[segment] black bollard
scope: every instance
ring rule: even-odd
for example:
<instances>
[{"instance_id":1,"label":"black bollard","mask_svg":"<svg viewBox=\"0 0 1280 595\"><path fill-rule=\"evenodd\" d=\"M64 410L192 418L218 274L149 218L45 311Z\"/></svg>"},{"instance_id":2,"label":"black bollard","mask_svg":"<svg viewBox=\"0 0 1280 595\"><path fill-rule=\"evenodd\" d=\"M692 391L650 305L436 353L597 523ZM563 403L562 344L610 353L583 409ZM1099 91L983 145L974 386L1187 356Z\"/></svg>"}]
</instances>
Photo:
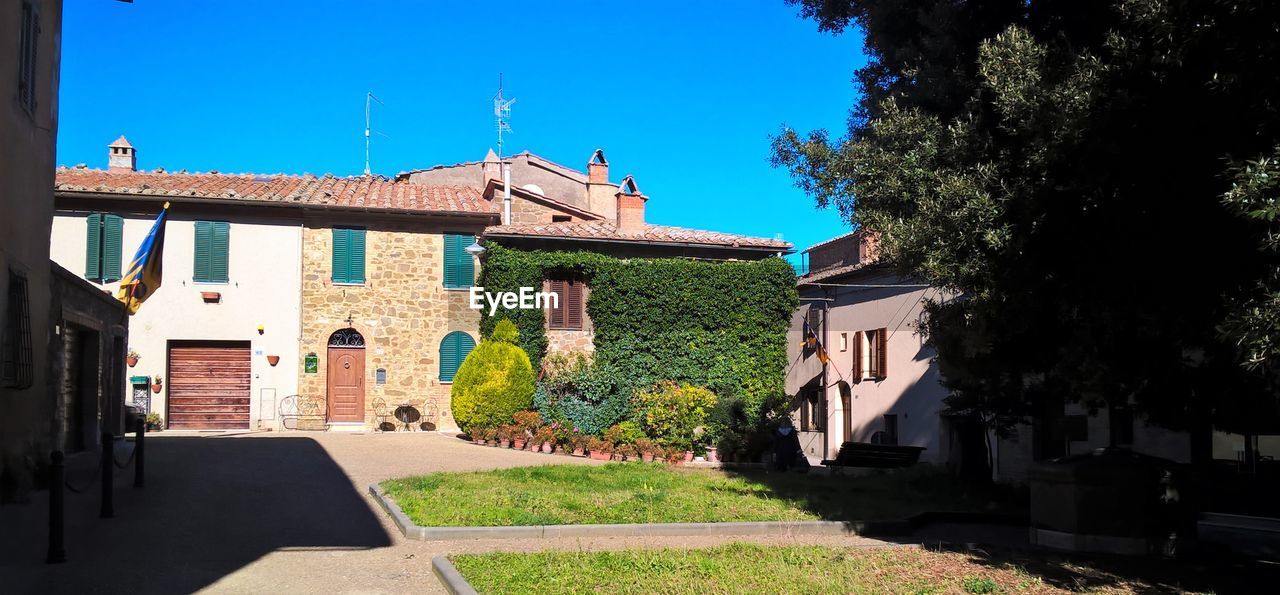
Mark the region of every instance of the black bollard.
<instances>
[{"instance_id":1,"label":"black bollard","mask_svg":"<svg viewBox=\"0 0 1280 595\"><path fill-rule=\"evenodd\" d=\"M65 478L64 455L62 451L53 451L51 455L51 461L49 469L49 541L46 562L51 564L66 562L66 555L64 541L64 496Z\"/></svg>"},{"instance_id":2,"label":"black bollard","mask_svg":"<svg viewBox=\"0 0 1280 595\"><path fill-rule=\"evenodd\" d=\"M144 449L146 426L145 419L140 417L137 421L136 426L135 447L135 463L134 486L136 488L144 487L145 482Z\"/></svg>"},{"instance_id":3,"label":"black bollard","mask_svg":"<svg viewBox=\"0 0 1280 595\"><path fill-rule=\"evenodd\" d=\"M110 432L104 432L102 436L102 473L101 484L102 488L100 518L110 518L114 517L113 496L113 471L114 457L113 453L114 437Z\"/></svg>"}]
</instances>

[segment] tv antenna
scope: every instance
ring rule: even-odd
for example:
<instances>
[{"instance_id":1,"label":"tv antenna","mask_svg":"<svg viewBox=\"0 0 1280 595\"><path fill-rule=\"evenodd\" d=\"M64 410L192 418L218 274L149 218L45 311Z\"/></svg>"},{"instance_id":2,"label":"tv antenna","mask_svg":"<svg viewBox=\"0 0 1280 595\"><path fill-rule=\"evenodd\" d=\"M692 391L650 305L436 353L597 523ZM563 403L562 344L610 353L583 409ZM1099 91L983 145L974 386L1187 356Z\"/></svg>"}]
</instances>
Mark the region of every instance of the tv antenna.
<instances>
[{"instance_id":1,"label":"tv antenna","mask_svg":"<svg viewBox=\"0 0 1280 595\"><path fill-rule=\"evenodd\" d=\"M509 120L511 116L511 106L517 101L513 98L508 100L503 97L503 76L500 72L499 87L498 91L493 99L497 136L498 157L500 161L503 155L503 136L504 132L513 132L509 124Z\"/></svg>"},{"instance_id":2,"label":"tv antenna","mask_svg":"<svg viewBox=\"0 0 1280 595\"><path fill-rule=\"evenodd\" d=\"M367 92L366 98L365 113L366 126L364 131L365 141L365 158L364 175L367 176L371 175L370 160L371 115L371 106L372 102L376 102L380 105L386 105L370 92Z\"/></svg>"}]
</instances>

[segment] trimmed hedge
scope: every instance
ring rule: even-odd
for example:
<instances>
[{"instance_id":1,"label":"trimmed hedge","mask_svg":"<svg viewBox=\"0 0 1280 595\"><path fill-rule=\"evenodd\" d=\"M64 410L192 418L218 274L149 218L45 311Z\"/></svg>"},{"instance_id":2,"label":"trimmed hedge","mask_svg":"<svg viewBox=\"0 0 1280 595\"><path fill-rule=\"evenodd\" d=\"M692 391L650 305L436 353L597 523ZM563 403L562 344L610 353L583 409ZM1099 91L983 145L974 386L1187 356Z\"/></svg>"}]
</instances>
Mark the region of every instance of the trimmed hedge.
<instances>
[{"instance_id":1,"label":"trimmed hedge","mask_svg":"<svg viewBox=\"0 0 1280 595\"><path fill-rule=\"evenodd\" d=\"M596 364L610 370L624 401L637 391L664 379L706 387L721 397L739 397L754 420L783 403L787 329L798 302L793 268L779 257L755 261L708 262L683 259L620 259L593 252L524 251L488 241L479 282L488 292L518 291L520 287L540 287L544 279L559 275L575 275L585 279L591 288L586 310L595 329ZM498 319L509 318L519 327L521 343L536 369L547 349L544 313L540 310L504 310L492 315L482 312L481 333L488 337Z\"/></svg>"},{"instance_id":2,"label":"trimmed hedge","mask_svg":"<svg viewBox=\"0 0 1280 595\"><path fill-rule=\"evenodd\" d=\"M515 413L529 408L532 404L535 379L529 356L515 343L518 339L514 325L509 322L496 324L496 330L468 354L455 376L451 392L451 410L458 425L465 431L478 427L491 427L509 423Z\"/></svg>"}]
</instances>

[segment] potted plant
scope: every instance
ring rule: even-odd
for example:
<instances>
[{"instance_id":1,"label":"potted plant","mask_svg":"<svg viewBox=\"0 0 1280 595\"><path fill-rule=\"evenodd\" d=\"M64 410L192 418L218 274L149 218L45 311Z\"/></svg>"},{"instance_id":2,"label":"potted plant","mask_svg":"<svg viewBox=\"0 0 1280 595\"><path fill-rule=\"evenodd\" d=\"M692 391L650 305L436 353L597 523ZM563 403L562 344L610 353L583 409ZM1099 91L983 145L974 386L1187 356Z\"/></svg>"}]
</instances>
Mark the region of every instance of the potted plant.
<instances>
[{"instance_id":1,"label":"potted plant","mask_svg":"<svg viewBox=\"0 0 1280 595\"><path fill-rule=\"evenodd\" d=\"M136 366L140 359L140 355L135 349L130 349L127 354L126 359L127 365L131 368Z\"/></svg>"},{"instance_id":2,"label":"potted plant","mask_svg":"<svg viewBox=\"0 0 1280 595\"><path fill-rule=\"evenodd\" d=\"M522 450L525 448L526 440L526 436L523 430L517 429L512 438L512 448L518 450Z\"/></svg>"},{"instance_id":3,"label":"potted plant","mask_svg":"<svg viewBox=\"0 0 1280 595\"><path fill-rule=\"evenodd\" d=\"M495 447L498 446L497 435L497 429L491 427L485 429L483 436L485 440L486 445Z\"/></svg>"},{"instance_id":4,"label":"potted plant","mask_svg":"<svg viewBox=\"0 0 1280 595\"><path fill-rule=\"evenodd\" d=\"M638 456L638 452L633 445L624 444L617 447L615 454L616 460L627 460L632 461L636 460Z\"/></svg>"},{"instance_id":5,"label":"potted plant","mask_svg":"<svg viewBox=\"0 0 1280 595\"><path fill-rule=\"evenodd\" d=\"M151 385L151 389L153 393L158 394L162 389L162 377L159 375L154 375L153 381Z\"/></svg>"},{"instance_id":6,"label":"potted plant","mask_svg":"<svg viewBox=\"0 0 1280 595\"><path fill-rule=\"evenodd\" d=\"M543 426L537 430L534 439L534 443L540 446L541 453L549 453L553 452L553 448L555 437L553 428L549 426Z\"/></svg>"},{"instance_id":7,"label":"potted plant","mask_svg":"<svg viewBox=\"0 0 1280 595\"><path fill-rule=\"evenodd\" d=\"M574 433L569 439L569 448L571 452L571 456L580 457L585 457L586 444L587 440L584 436Z\"/></svg>"},{"instance_id":8,"label":"potted plant","mask_svg":"<svg viewBox=\"0 0 1280 595\"><path fill-rule=\"evenodd\" d=\"M595 437L589 437L585 445L591 459L606 461L611 459L610 447L607 442Z\"/></svg>"},{"instance_id":9,"label":"potted plant","mask_svg":"<svg viewBox=\"0 0 1280 595\"><path fill-rule=\"evenodd\" d=\"M651 440L647 438L642 438L637 440L633 446L639 454L640 458L643 462L654 462L655 454L658 450L657 445Z\"/></svg>"},{"instance_id":10,"label":"potted plant","mask_svg":"<svg viewBox=\"0 0 1280 595\"><path fill-rule=\"evenodd\" d=\"M148 413L145 418L145 420L147 431L161 431L163 427L163 420L158 413Z\"/></svg>"},{"instance_id":11,"label":"potted plant","mask_svg":"<svg viewBox=\"0 0 1280 595\"><path fill-rule=\"evenodd\" d=\"M476 444L483 444L483 436L484 428L479 426L474 426L468 430L468 434L472 442Z\"/></svg>"},{"instance_id":12,"label":"potted plant","mask_svg":"<svg viewBox=\"0 0 1280 595\"><path fill-rule=\"evenodd\" d=\"M511 437L513 433L512 425L504 425L497 428L496 435L499 448L509 448L511 443Z\"/></svg>"}]
</instances>

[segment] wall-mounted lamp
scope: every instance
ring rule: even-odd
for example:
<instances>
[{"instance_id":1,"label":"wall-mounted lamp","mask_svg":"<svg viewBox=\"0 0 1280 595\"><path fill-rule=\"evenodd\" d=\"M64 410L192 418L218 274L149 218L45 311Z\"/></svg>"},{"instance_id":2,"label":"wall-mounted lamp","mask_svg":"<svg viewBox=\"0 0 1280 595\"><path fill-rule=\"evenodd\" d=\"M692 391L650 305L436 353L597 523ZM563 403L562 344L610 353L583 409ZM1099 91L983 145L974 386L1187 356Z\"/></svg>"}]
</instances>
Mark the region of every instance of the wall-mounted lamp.
<instances>
[{"instance_id":1,"label":"wall-mounted lamp","mask_svg":"<svg viewBox=\"0 0 1280 595\"><path fill-rule=\"evenodd\" d=\"M259 335L263 335L265 330L263 325L258 325L256 329Z\"/></svg>"}]
</instances>

